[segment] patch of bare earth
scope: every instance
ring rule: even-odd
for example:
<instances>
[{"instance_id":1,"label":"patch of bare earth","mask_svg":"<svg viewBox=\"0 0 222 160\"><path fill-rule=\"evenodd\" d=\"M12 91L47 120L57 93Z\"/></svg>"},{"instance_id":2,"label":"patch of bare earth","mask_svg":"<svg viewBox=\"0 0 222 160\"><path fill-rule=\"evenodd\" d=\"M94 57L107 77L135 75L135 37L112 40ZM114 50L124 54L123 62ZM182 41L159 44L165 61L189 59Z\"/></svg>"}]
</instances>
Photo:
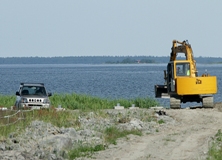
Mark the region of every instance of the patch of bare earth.
<instances>
[{"instance_id":1,"label":"patch of bare earth","mask_svg":"<svg viewBox=\"0 0 222 160\"><path fill-rule=\"evenodd\" d=\"M170 109L165 111L167 115L173 118L177 122L174 124L170 124L165 127L159 129L156 133L152 134L147 134L140 136L131 135L125 138L118 140L117 145L111 145L108 149L99 152L94 155L92 159L105 160L103 159L110 160L195 160L206 159L209 147L209 143L212 137L216 134L219 129L222 129L222 103L215 104L215 109L186 109L174 110Z\"/></svg>"}]
</instances>

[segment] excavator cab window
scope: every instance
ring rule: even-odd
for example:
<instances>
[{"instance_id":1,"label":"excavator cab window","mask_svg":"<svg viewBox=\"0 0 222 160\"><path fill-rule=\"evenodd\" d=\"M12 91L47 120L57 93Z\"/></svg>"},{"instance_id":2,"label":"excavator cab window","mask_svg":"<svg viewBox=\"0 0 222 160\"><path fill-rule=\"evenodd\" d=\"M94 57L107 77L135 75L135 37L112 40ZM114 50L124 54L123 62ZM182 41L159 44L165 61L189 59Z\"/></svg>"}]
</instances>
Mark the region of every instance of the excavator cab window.
<instances>
[{"instance_id":1,"label":"excavator cab window","mask_svg":"<svg viewBox=\"0 0 222 160\"><path fill-rule=\"evenodd\" d=\"M189 63L176 63L176 75L179 76L190 76L190 67Z\"/></svg>"}]
</instances>

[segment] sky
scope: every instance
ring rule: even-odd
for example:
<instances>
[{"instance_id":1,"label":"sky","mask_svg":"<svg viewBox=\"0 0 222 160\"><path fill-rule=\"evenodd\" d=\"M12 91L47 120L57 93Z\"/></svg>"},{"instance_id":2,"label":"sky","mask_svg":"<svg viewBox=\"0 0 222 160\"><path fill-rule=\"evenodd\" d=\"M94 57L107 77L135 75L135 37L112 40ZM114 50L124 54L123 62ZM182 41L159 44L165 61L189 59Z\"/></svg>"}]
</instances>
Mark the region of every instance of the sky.
<instances>
[{"instance_id":1,"label":"sky","mask_svg":"<svg viewBox=\"0 0 222 160\"><path fill-rule=\"evenodd\" d=\"M171 51L172 43L174 39L179 41L188 40L192 47L195 57L222 57L222 52L220 47L222 42L222 0L205 1L203 0L188 0L184 1L172 0L70 0L0 0L0 57L38 57L93 56L169 56Z\"/></svg>"}]
</instances>

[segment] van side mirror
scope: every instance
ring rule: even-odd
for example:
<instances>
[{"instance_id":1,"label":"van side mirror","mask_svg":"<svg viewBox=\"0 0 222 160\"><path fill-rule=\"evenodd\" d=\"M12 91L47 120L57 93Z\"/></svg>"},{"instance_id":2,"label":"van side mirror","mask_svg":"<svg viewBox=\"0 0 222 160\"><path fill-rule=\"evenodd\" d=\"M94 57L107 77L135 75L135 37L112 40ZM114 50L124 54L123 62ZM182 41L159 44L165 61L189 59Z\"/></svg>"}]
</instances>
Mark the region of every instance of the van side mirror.
<instances>
[{"instance_id":1,"label":"van side mirror","mask_svg":"<svg viewBox=\"0 0 222 160\"><path fill-rule=\"evenodd\" d=\"M16 95L19 96L20 96L19 92L17 90Z\"/></svg>"}]
</instances>

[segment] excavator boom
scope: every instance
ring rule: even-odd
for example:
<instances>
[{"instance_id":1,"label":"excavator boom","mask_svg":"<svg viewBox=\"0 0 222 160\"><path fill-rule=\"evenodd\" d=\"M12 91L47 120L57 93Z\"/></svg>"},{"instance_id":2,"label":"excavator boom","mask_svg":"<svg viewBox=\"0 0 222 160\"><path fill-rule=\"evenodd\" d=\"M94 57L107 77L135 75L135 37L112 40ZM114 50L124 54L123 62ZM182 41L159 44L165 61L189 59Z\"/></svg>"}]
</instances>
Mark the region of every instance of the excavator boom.
<instances>
[{"instance_id":1,"label":"excavator boom","mask_svg":"<svg viewBox=\"0 0 222 160\"><path fill-rule=\"evenodd\" d=\"M175 40L173 40L173 44L171 50L172 50L170 56L170 61L176 61L176 60L178 53L184 53L186 58L185 60L190 62L190 72L192 77L196 77L197 72L196 65L196 61L194 59L193 52L191 46L188 42L187 40L182 42ZM178 45L179 44L181 45Z\"/></svg>"}]
</instances>

